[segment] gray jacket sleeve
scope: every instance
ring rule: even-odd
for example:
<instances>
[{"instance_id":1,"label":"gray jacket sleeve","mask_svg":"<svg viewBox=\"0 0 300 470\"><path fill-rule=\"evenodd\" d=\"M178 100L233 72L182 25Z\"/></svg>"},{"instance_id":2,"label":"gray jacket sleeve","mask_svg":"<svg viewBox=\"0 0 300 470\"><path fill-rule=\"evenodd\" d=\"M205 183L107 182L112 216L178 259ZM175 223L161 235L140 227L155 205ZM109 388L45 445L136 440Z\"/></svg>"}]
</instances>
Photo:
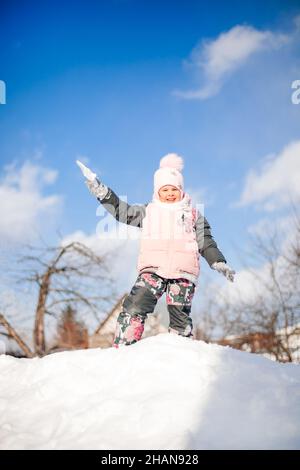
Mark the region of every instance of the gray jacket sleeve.
<instances>
[{"instance_id":1,"label":"gray jacket sleeve","mask_svg":"<svg viewBox=\"0 0 300 470\"><path fill-rule=\"evenodd\" d=\"M145 216L146 212L146 205L130 205L123 201L116 195L112 189L108 188L106 195L102 198L97 198L106 209L117 221L133 226L138 227L142 227L142 221Z\"/></svg>"},{"instance_id":2,"label":"gray jacket sleeve","mask_svg":"<svg viewBox=\"0 0 300 470\"><path fill-rule=\"evenodd\" d=\"M226 260L222 253L218 248L217 244L214 239L211 233L211 228L207 220L204 216L200 214L197 219L196 224L196 237L200 254L204 257L209 265L210 266L215 262L226 262Z\"/></svg>"}]
</instances>

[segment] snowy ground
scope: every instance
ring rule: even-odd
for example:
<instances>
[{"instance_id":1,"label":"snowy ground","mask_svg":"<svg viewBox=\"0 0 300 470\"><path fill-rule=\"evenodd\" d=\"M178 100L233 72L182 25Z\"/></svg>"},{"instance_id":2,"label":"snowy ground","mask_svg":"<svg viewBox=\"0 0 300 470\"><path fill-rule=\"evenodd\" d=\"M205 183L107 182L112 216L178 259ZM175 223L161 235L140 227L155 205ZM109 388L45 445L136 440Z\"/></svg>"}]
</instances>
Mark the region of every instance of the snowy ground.
<instances>
[{"instance_id":1,"label":"snowy ground","mask_svg":"<svg viewBox=\"0 0 300 470\"><path fill-rule=\"evenodd\" d=\"M18 359L4 355L0 355L0 449L213 449L300 449L300 366L279 364L255 355L168 334L162 334L144 340L130 347L118 349L94 349L53 354L42 359Z\"/></svg>"}]
</instances>

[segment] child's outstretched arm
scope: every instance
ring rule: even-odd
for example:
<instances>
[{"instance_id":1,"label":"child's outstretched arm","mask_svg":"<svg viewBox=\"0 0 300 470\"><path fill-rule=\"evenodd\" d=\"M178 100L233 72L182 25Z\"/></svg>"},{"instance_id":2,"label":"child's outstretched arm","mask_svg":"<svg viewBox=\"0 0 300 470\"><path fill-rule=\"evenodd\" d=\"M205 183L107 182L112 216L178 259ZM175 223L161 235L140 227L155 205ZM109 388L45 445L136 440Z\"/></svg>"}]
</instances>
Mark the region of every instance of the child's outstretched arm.
<instances>
[{"instance_id":1,"label":"child's outstretched arm","mask_svg":"<svg viewBox=\"0 0 300 470\"><path fill-rule=\"evenodd\" d=\"M120 222L133 226L138 227L142 227L142 221L145 216L146 210L146 205L130 205L120 199L111 188L108 187L104 184L97 178L91 181L86 179L86 184L91 193L95 196L102 205Z\"/></svg>"},{"instance_id":2,"label":"child's outstretched arm","mask_svg":"<svg viewBox=\"0 0 300 470\"><path fill-rule=\"evenodd\" d=\"M225 257L219 249L211 233L211 228L207 220L203 215L199 214L199 215L196 221L196 235L199 251L199 252L206 260L212 269L214 269L221 273L229 280L233 283L235 272L227 264Z\"/></svg>"},{"instance_id":3,"label":"child's outstretched arm","mask_svg":"<svg viewBox=\"0 0 300 470\"><path fill-rule=\"evenodd\" d=\"M86 179L86 185L90 191L119 222L138 227L142 227L142 221L145 216L146 209L146 205L129 205L123 201L109 188L99 180L98 175L84 165L81 161L77 160L76 162Z\"/></svg>"}]
</instances>

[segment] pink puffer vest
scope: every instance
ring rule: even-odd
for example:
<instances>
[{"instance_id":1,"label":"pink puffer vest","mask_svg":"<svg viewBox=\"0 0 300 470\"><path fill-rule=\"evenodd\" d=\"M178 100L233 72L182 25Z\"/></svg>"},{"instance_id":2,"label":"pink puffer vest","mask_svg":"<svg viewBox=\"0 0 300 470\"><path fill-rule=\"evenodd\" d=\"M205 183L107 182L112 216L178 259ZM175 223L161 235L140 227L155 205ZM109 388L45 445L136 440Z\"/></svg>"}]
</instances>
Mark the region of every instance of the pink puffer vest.
<instances>
[{"instance_id":1,"label":"pink puffer vest","mask_svg":"<svg viewBox=\"0 0 300 470\"><path fill-rule=\"evenodd\" d=\"M157 268L156 273L162 277L171 278L177 278L184 277L184 273L189 273L198 277L200 268L198 246L196 239L195 223L196 219L196 212L191 205L191 199L186 193L183 200L175 203L162 203L155 199L146 207L146 215L143 221L140 251L137 268L140 271L148 267L153 268Z\"/></svg>"}]
</instances>

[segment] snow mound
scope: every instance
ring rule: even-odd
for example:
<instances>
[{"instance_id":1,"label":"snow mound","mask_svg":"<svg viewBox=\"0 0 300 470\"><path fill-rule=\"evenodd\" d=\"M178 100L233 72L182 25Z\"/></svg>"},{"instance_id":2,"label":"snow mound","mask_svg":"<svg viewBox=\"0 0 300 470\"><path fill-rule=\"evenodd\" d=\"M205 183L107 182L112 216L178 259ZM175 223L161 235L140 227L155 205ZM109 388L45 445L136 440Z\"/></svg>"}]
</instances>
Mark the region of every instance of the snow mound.
<instances>
[{"instance_id":1,"label":"snow mound","mask_svg":"<svg viewBox=\"0 0 300 470\"><path fill-rule=\"evenodd\" d=\"M93 349L58 353L41 358L19 359L4 355L0 355L0 449L181 449L300 449L300 367L292 364L279 364L259 356L169 334L162 334L154 337L147 338L132 346L118 349Z\"/></svg>"}]
</instances>

